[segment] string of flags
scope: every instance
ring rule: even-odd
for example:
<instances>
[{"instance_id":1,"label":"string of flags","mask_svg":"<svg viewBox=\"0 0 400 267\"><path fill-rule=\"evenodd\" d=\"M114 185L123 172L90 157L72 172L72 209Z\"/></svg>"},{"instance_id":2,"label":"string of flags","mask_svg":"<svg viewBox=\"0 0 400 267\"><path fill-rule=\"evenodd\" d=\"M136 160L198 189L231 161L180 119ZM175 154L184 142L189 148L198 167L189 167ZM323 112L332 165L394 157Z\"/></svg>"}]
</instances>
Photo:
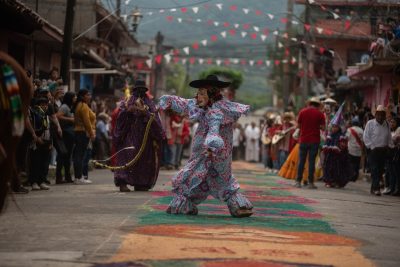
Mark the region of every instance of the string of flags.
<instances>
[{"instance_id":1,"label":"string of flags","mask_svg":"<svg viewBox=\"0 0 400 267\"><path fill-rule=\"evenodd\" d=\"M234 4L230 5L226 5L222 3L211 4L207 3L201 6L185 7L177 8L161 9L157 11L150 11L144 14L148 15L146 16L151 16L155 14L164 14L183 13L187 13L191 12L194 14L198 14L202 10L208 11L213 8L221 11L228 10L232 12L242 12L246 15L253 16L266 16L272 20L277 16L274 14L257 9L245 8L239 8L239 6ZM321 10L326 12L330 14L334 19L342 19L342 17L334 11L329 9L322 4L318 3L314 0L307 0L310 4L317 5L321 8Z\"/></svg>"}]
</instances>

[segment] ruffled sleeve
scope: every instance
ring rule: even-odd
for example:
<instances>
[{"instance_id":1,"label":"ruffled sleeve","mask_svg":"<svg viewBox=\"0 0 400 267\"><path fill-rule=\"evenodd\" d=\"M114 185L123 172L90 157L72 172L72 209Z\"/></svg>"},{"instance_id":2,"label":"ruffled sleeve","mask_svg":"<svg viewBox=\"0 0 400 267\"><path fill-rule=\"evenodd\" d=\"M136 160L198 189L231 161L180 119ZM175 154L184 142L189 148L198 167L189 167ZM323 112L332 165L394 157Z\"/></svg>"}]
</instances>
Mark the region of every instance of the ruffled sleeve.
<instances>
[{"instance_id":1,"label":"ruffled sleeve","mask_svg":"<svg viewBox=\"0 0 400 267\"><path fill-rule=\"evenodd\" d=\"M180 98L182 97L167 95L163 95L165 96L161 96L159 103L161 109L165 110L167 109L171 109L176 112L183 115L188 115L189 113L188 105L189 101L188 99Z\"/></svg>"},{"instance_id":2,"label":"ruffled sleeve","mask_svg":"<svg viewBox=\"0 0 400 267\"><path fill-rule=\"evenodd\" d=\"M220 127L222 124L224 117L222 112L217 110L212 110L209 115L210 119L208 123L209 129L208 133L205 140L204 145L206 148L214 152L218 152L224 145L224 142L220 135L219 130L220 132Z\"/></svg>"}]
</instances>

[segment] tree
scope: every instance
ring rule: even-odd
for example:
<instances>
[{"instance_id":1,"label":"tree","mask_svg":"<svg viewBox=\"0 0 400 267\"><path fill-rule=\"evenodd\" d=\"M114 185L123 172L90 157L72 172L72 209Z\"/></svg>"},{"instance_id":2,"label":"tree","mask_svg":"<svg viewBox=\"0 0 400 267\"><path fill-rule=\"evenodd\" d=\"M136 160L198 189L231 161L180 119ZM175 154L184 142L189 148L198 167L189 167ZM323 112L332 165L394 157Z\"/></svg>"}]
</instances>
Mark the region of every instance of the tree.
<instances>
[{"instance_id":1,"label":"tree","mask_svg":"<svg viewBox=\"0 0 400 267\"><path fill-rule=\"evenodd\" d=\"M199 77L200 79L204 79L209 75L213 74L224 78L224 80L228 80L231 84L229 88L224 92L226 97L230 100L234 99L236 94L236 90L239 89L243 81L243 76L241 72L239 71L227 68L219 67L214 67L206 70L200 73Z\"/></svg>"}]
</instances>

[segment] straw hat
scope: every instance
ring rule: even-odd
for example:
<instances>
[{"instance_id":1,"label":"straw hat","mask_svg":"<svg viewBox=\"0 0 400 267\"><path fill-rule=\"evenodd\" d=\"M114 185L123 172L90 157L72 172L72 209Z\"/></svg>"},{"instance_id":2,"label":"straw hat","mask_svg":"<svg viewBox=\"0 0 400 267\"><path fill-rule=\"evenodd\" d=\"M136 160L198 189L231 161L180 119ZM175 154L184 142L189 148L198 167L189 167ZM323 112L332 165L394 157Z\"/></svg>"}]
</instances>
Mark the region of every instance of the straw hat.
<instances>
[{"instance_id":1,"label":"straw hat","mask_svg":"<svg viewBox=\"0 0 400 267\"><path fill-rule=\"evenodd\" d=\"M337 104L337 103L334 99L330 98L328 98L324 100L323 103L326 104Z\"/></svg>"},{"instance_id":2,"label":"straw hat","mask_svg":"<svg viewBox=\"0 0 400 267\"><path fill-rule=\"evenodd\" d=\"M384 106L382 105L378 105L375 112L386 112L386 110Z\"/></svg>"},{"instance_id":3,"label":"straw hat","mask_svg":"<svg viewBox=\"0 0 400 267\"><path fill-rule=\"evenodd\" d=\"M320 99L317 97L312 97L307 101L310 103L314 103L321 104Z\"/></svg>"}]
</instances>

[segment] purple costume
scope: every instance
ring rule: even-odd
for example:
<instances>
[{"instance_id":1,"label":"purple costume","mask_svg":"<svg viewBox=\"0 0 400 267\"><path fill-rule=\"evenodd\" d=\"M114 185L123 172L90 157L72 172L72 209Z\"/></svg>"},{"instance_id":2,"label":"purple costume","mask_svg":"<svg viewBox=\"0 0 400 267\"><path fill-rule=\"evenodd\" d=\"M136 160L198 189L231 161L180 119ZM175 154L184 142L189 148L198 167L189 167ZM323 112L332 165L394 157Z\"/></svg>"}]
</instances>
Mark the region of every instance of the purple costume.
<instances>
[{"instance_id":1,"label":"purple costume","mask_svg":"<svg viewBox=\"0 0 400 267\"><path fill-rule=\"evenodd\" d=\"M178 214L195 214L196 205L205 200L209 195L226 202L232 215L239 209L252 209L252 203L239 192L239 184L233 176L231 171L232 153L233 123L237 121L240 116L248 112L249 106L224 100L217 101L210 107L206 110L198 107L195 99L185 99L175 96L162 96L160 99L160 108L165 109L170 108L176 112L181 114L188 115L191 120L199 121L199 125L194 137L192 147L192 152L189 161L178 173L172 180L175 195L169 206L171 213ZM209 157L207 154L207 150L213 151L213 156Z\"/></svg>"},{"instance_id":2,"label":"purple costume","mask_svg":"<svg viewBox=\"0 0 400 267\"><path fill-rule=\"evenodd\" d=\"M136 96L132 96L121 104L114 131L113 132L113 142L117 152L126 147L135 146L134 150L125 150L119 153L116 158L116 165L120 166L124 165L130 161L135 157L139 150L143 141L146 127L148 121L151 113L155 114L149 133L147 142L143 153L137 162L132 166L126 169L115 171L114 175L115 185L119 186L124 184L127 185L135 186L135 190L140 189L144 190L152 188L155 184L157 180L159 171L161 155L161 145L164 134L158 114L153 101L146 97L142 101L150 108L144 112L138 111L128 111L129 107L133 106L137 98Z\"/></svg>"}]
</instances>

